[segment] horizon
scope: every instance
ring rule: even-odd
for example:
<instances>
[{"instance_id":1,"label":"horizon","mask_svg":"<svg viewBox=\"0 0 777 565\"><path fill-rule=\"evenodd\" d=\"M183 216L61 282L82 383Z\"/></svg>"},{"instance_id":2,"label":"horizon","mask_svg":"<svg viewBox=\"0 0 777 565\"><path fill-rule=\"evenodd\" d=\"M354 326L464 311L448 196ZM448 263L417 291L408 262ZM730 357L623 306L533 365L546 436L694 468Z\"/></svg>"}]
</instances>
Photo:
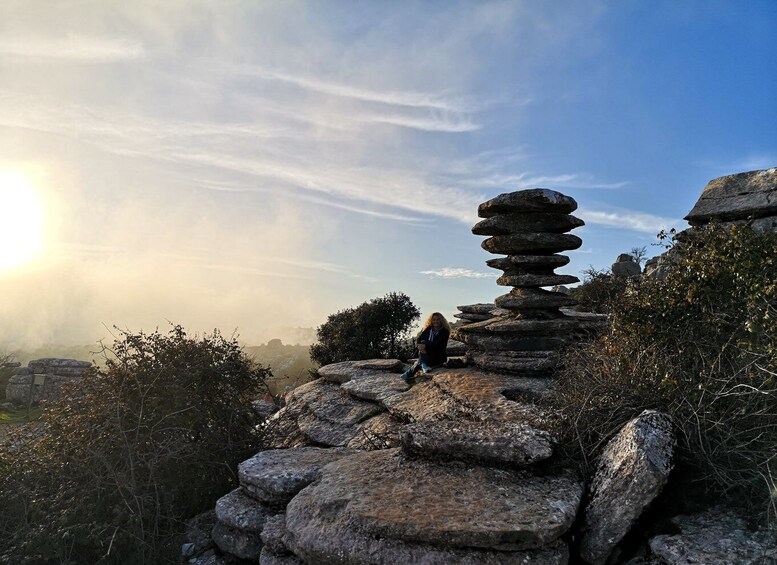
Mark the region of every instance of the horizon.
<instances>
[{"instance_id":1,"label":"horizon","mask_svg":"<svg viewBox=\"0 0 777 565\"><path fill-rule=\"evenodd\" d=\"M664 229L688 227L684 219L710 179L777 165L777 43L773 39L777 3L767 0L536 3L527 1L347 3L302 1L234 2L81 2L77 4L13 0L0 4L0 131L0 352L51 344L82 345L108 338L108 327L164 332L169 320L197 334L218 329L252 345L272 327L317 328L331 314L394 291L405 292L425 315L437 310L452 320L458 305L486 302L505 292L471 228L477 221L477 205L501 193L538 186L575 197L586 226L573 231L584 243L558 273L579 276L586 268L608 269L619 254L644 245L650 257L660 253L655 234Z\"/></svg>"}]
</instances>

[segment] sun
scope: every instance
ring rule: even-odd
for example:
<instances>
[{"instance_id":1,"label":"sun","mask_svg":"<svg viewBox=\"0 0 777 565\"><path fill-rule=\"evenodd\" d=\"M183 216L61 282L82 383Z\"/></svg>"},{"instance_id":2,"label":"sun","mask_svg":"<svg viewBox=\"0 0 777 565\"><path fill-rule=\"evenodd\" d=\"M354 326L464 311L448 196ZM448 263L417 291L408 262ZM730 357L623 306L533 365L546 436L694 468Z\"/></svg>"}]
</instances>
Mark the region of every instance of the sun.
<instances>
[{"instance_id":1,"label":"sun","mask_svg":"<svg viewBox=\"0 0 777 565\"><path fill-rule=\"evenodd\" d=\"M43 248L44 211L38 192L29 179L24 173L9 171L0 171L0 271L7 270L26 264L40 254Z\"/></svg>"}]
</instances>

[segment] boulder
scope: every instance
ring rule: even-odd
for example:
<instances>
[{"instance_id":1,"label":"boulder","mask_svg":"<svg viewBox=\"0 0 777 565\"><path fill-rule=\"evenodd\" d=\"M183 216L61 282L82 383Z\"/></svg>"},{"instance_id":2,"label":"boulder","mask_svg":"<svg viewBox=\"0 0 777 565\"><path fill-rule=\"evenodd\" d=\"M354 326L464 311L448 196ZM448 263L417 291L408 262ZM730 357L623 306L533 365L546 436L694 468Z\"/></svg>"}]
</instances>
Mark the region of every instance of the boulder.
<instances>
[{"instance_id":1,"label":"boulder","mask_svg":"<svg viewBox=\"0 0 777 565\"><path fill-rule=\"evenodd\" d=\"M408 455L428 458L457 459L469 460L483 464L502 464L519 467L524 467L549 458L553 452L553 439L549 433L524 424L494 421L446 421L434 422L424 421L407 425L402 429L401 440L403 449Z\"/></svg>"},{"instance_id":2,"label":"boulder","mask_svg":"<svg viewBox=\"0 0 777 565\"><path fill-rule=\"evenodd\" d=\"M671 520L680 533L673 535L660 535L652 538L649 543L652 554L664 565L684 565L690 563L697 563L707 565L756 565L777 563L777 538L773 531L754 531L749 529L741 518L724 508L714 508L703 513L690 516L677 516Z\"/></svg>"},{"instance_id":3,"label":"boulder","mask_svg":"<svg viewBox=\"0 0 777 565\"><path fill-rule=\"evenodd\" d=\"M315 447L306 447L293 449L263 451L238 465L238 475L241 485L249 495L261 502L271 505L284 505L298 492L317 478L322 467L342 457L354 453L350 450L340 449L326 449Z\"/></svg>"},{"instance_id":4,"label":"boulder","mask_svg":"<svg viewBox=\"0 0 777 565\"><path fill-rule=\"evenodd\" d=\"M603 565L613 550L644 510L661 491L672 468L674 438L671 419L667 415L647 409L636 418L627 423L621 430L606 446L602 454L591 487L591 498L585 510L581 551L581 555L586 562L595 565Z\"/></svg>"},{"instance_id":5,"label":"boulder","mask_svg":"<svg viewBox=\"0 0 777 565\"><path fill-rule=\"evenodd\" d=\"M777 215L777 168L747 172L721 177L710 181L703 191L699 199L685 219L692 225L702 225L714 219L722 221L741 220L752 218L761 218Z\"/></svg>"},{"instance_id":6,"label":"boulder","mask_svg":"<svg viewBox=\"0 0 777 565\"><path fill-rule=\"evenodd\" d=\"M611 266L611 270L613 277L620 278L629 278L638 277L643 273L639 265L630 254L621 254Z\"/></svg>"},{"instance_id":7,"label":"boulder","mask_svg":"<svg viewBox=\"0 0 777 565\"><path fill-rule=\"evenodd\" d=\"M287 547L307 561L327 563L478 563L559 562L565 555L557 540L573 523L582 492L581 484L566 475L539 477L524 472L478 467L470 468L406 459L396 449L360 453L324 467L320 479L296 495L287 508ZM537 548L535 555L515 553Z\"/></svg>"}]
</instances>

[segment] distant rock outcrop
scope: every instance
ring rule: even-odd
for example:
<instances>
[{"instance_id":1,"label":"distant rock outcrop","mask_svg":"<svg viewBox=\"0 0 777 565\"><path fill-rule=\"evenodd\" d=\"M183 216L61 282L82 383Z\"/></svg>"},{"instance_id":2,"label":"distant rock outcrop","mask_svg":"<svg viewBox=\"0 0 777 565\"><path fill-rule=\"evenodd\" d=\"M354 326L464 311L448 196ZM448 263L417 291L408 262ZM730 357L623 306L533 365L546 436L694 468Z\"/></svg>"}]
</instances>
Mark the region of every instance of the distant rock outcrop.
<instances>
[{"instance_id":1,"label":"distant rock outcrop","mask_svg":"<svg viewBox=\"0 0 777 565\"><path fill-rule=\"evenodd\" d=\"M633 256L629 254L623 253L618 256L615 262L611 265L611 270L613 277L620 278L629 278L638 277L643 273L638 263L635 261Z\"/></svg>"},{"instance_id":2,"label":"distant rock outcrop","mask_svg":"<svg viewBox=\"0 0 777 565\"><path fill-rule=\"evenodd\" d=\"M27 367L20 367L10 379L6 388L6 399L16 404L38 403L42 400L50 400L59 398L63 384L81 382L83 375L93 367L91 362L71 359L45 358L30 361Z\"/></svg>"}]
</instances>

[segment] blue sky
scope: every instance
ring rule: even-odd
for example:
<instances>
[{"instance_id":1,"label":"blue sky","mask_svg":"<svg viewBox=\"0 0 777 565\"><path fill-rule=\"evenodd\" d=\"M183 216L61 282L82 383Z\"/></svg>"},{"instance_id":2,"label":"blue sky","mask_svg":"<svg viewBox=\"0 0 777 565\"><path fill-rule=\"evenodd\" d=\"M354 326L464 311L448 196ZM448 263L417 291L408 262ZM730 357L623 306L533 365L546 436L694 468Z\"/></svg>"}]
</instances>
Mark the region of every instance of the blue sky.
<instances>
[{"instance_id":1,"label":"blue sky","mask_svg":"<svg viewBox=\"0 0 777 565\"><path fill-rule=\"evenodd\" d=\"M90 343L106 335L105 324L147 330L172 320L195 330L236 330L250 344L268 339L277 326L317 326L331 313L394 290L406 292L426 314L437 309L450 317L459 304L490 301L503 292L485 261L490 258L471 231L478 203L503 192L535 187L553 188L576 198L585 227L575 231L585 242L562 272L576 275L589 266L607 268L618 254L643 245L654 255L655 233L664 228L685 226L683 219L708 181L722 175L777 165L777 4L773 1L375 2L293 1L107 2L10 0L0 6L0 169L27 174L41 199L45 218L44 250L22 266L0 272L0 347L60 342Z\"/></svg>"}]
</instances>

